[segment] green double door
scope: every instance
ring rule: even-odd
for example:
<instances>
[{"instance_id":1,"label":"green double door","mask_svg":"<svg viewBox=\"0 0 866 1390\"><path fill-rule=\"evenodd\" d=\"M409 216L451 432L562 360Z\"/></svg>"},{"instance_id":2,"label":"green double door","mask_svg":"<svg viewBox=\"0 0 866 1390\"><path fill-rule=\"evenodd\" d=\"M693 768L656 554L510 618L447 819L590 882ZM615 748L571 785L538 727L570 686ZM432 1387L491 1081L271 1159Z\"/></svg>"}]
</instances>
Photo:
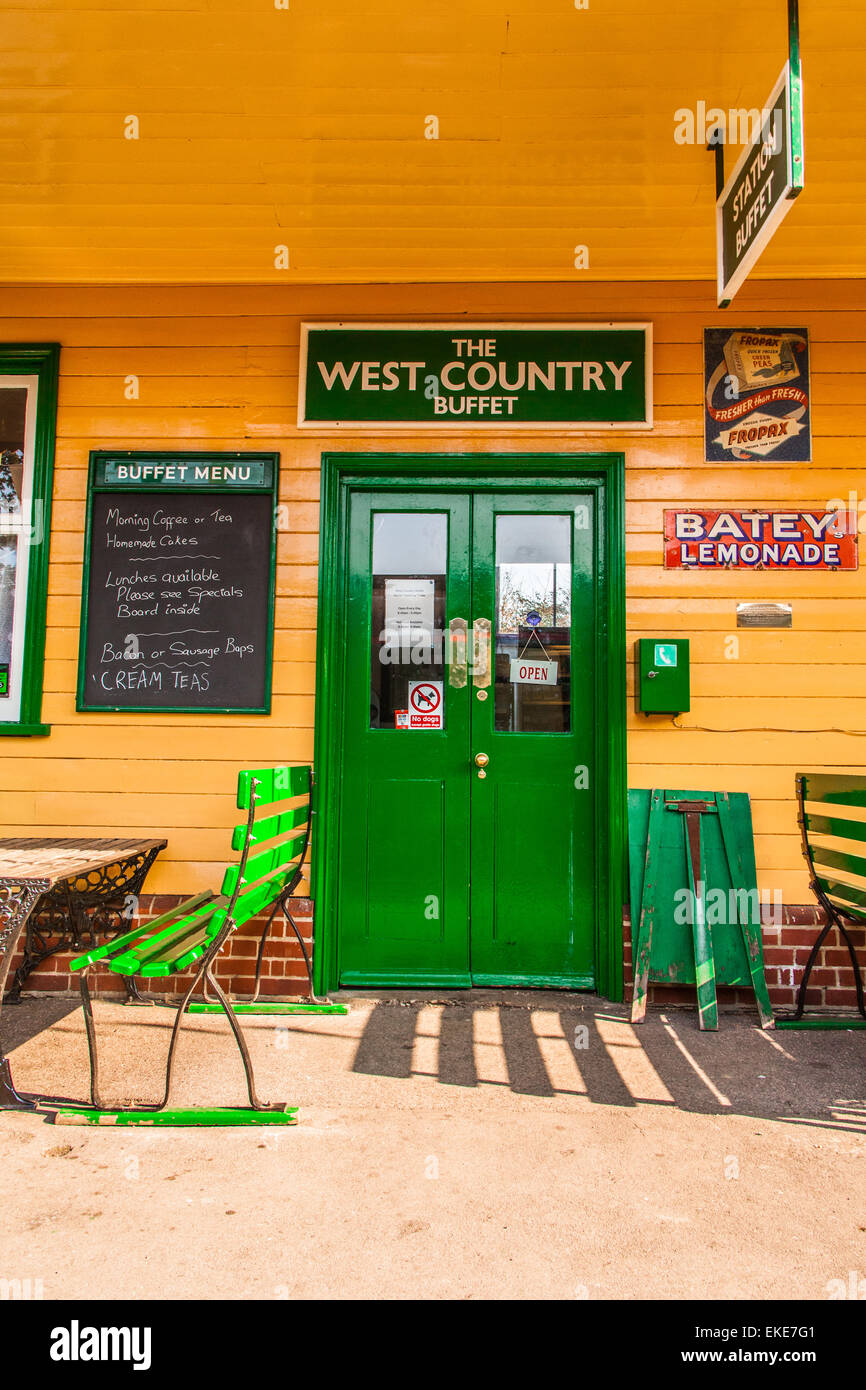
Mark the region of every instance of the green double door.
<instances>
[{"instance_id":1,"label":"green double door","mask_svg":"<svg viewBox=\"0 0 866 1390\"><path fill-rule=\"evenodd\" d=\"M545 985L590 989L595 982L597 828L594 807L597 621L595 493L417 490L409 492L357 490L349 494L337 900L339 980L344 986Z\"/></svg>"}]
</instances>

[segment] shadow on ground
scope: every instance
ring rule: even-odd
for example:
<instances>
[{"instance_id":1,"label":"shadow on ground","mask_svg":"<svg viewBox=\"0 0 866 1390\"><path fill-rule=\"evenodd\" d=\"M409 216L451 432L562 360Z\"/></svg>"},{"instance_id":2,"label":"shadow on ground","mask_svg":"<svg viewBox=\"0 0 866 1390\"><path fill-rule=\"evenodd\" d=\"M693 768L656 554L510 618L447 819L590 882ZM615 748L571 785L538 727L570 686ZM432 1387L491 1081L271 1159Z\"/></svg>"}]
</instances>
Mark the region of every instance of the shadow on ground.
<instances>
[{"instance_id":1,"label":"shadow on ground","mask_svg":"<svg viewBox=\"0 0 866 1390\"><path fill-rule=\"evenodd\" d=\"M548 991L479 990L421 996L416 992L344 992L340 997L350 1004L349 1016L272 1016L243 1021L256 1066L267 1063L275 1042L284 1050L294 1036L325 1086L336 1073L438 1086L546 1099L573 1097L580 1103L627 1110L643 1106L703 1115L747 1116L866 1135L866 1091L863 1066L866 1032L763 1032L747 1013L721 1013L718 1032L700 1032L692 1010L652 1011L642 1026L631 1026L626 1008L591 996ZM83 1020L77 999L40 999L2 1009L2 1033L9 1054L29 1043L46 1059L39 1068L40 1090L58 1095L58 1064L65 1076L73 1062L77 1074L86 1063ZM97 1001L97 1028L138 1088L142 1076L158 1076L163 1067L174 1010L111 1007ZM234 1080L238 1063L223 1017L186 1018L182 1033L211 1082L222 1088L221 1075ZM349 1045L342 1060L331 1049L332 1041Z\"/></svg>"},{"instance_id":2,"label":"shadow on ground","mask_svg":"<svg viewBox=\"0 0 866 1390\"><path fill-rule=\"evenodd\" d=\"M625 1008L591 997L538 992L474 991L470 996L376 996L357 1049L352 1070L362 1074L408 1080L418 1073L415 1063L420 1024L432 1006L439 1006L438 1046L426 1049L425 1074L433 1056L435 1074L440 1084L460 1087L501 1086L519 1094L546 1097L574 1094L600 1105L623 1107L652 1104L703 1114L732 1114L800 1122L866 1134L866 1102L863 1065L866 1036L863 1032L762 1031L746 1013L721 1014L718 1032L700 1032L694 1014L683 1009L651 1013L643 1025L632 1027ZM499 1068L482 1065L492 1050L500 1052Z\"/></svg>"}]
</instances>

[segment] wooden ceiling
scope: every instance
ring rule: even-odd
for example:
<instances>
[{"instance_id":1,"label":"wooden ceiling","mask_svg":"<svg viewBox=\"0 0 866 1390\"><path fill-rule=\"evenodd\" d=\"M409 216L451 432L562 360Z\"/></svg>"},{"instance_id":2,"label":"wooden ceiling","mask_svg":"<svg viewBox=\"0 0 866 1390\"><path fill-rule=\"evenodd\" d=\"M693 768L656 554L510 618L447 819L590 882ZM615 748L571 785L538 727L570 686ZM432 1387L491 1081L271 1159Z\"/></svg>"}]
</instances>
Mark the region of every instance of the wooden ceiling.
<instances>
[{"instance_id":1,"label":"wooden ceiling","mask_svg":"<svg viewBox=\"0 0 866 1390\"><path fill-rule=\"evenodd\" d=\"M787 56L786 0L728 0L720 6L678 0L560 0L288 0L164 0L0 0L0 172L3 212L0 234L0 279L7 283L309 283L313 282L710 279L714 274L714 169L705 147L675 142L675 112L701 102L726 109L762 105ZM866 270L866 6L862 0L801 0L806 188L757 267L758 277L852 277ZM573 266L577 245L588 246L589 268Z\"/></svg>"}]
</instances>

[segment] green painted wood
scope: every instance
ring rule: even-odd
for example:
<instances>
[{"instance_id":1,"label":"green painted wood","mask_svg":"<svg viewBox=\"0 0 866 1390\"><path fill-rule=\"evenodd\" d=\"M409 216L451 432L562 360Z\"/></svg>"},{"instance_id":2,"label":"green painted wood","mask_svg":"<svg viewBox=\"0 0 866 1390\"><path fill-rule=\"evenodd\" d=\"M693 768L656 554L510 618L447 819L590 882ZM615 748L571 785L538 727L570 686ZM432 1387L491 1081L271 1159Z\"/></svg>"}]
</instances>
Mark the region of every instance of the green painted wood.
<instances>
[{"instance_id":1,"label":"green painted wood","mask_svg":"<svg viewBox=\"0 0 866 1390\"><path fill-rule=\"evenodd\" d=\"M632 894L632 921L637 924L633 936L634 981L631 1020L634 1024L645 1020L652 949L653 924L657 909L657 881L660 868L659 855L663 822L663 791L653 790L645 801L643 793L629 793L630 813L630 853L633 863L643 857L640 896Z\"/></svg>"},{"instance_id":2,"label":"green painted wood","mask_svg":"<svg viewBox=\"0 0 866 1390\"><path fill-rule=\"evenodd\" d=\"M829 1018L811 1016L797 1020L790 1018L776 1018L775 1023L775 1029L806 1030L849 1030L866 1028L866 1019L856 1016L843 1018L839 1017Z\"/></svg>"},{"instance_id":3,"label":"green painted wood","mask_svg":"<svg viewBox=\"0 0 866 1390\"><path fill-rule=\"evenodd\" d=\"M82 1125L104 1127L177 1127L200 1126L207 1127L253 1125L297 1125L298 1107L287 1107L282 1110L269 1110L259 1111L248 1108L167 1109L160 1111L134 1110L59 1109L54 1115L54 1123L60 1125Z\"/></svg>"},{"instance_id":4,"label":"green painted wood","mask_svg":"<svg viewBox=\"0 0 866 1390\"><path fill-rule=\"evenodd\" d=\"M134 973L146 976L163 977L174 974L201 958L215 934L210 931L208 923L201 923L176 936L171 940L150 951L134 951L121 958L121 964L133 958L138 962Z\"/></svg>"},{"instance_id":5,"label":"green painted wood","mask_svg":"<svg viewBox=\"0 0 866 1390\"><path fill-rule=\"evenodd\" d=\"M568 518L572 557L570 604L570 726L567 732L515 732L495 729L496 688L481 702L472 686L454 693L470 706L471 730L465 756L471 817L470 966L473 982L493 977L506 982L555 979L572 988L594 987L597 976L597 767L593 733L601 716L597 686L601 640L597 609L595 563L598 528L595 497L591 492L550 493L541 489L503 494L478 492L473 497L471 622L488 616L496 626L495 540L497 521L513 515ZM486 779L479 778L472 759L481 751L490 756Z\"/></svg>"},{"instance_id":6,"label":"green painted wood","mask_svg":"<svg viewBox=\"0 0 866 1390\"><path fill-rule=\"evenodd\" d=\"M472 971L471 984L477 988L506 988L521 987L541 989L576 990L592 991L595 987L596 979L594 972L584 975L567 974L569 975L519 974L498 975Z\"/></svg>"},{"instance_id":7,"label":"green painted wood","mask_svg":"<svg viewBox=\"0 0 866 1390\"><path fill-rule=\"evenodd\" d=\"M632 921L638 921L646 895L646 863L652 798L663 797L669 801L704 801L722 805L721 813L708 813L701 817L701 843L705 890L702 898L706 925L711 935L715 984L753 987L763 1026L770 1026L771 1012L763 974L763 958L760 925L760 898L758 893L749 797L740 793L719 793L688 789L630 789L628 797ZM652 857L657 865L649 896L654 903L648 970L639 928L635 954L636 966L649 982L699 984L699 973L708 996L709 990L706 962L702 973L697 969L689 906L696 885L690 884L683 813L658 809L658 844L653 846Z\"/></svg>"},{"instance_id":8,"label":"green painted wood","mask_svg":"<svg viewBox=\"0 0 866 1390\"><path fill-rule=\"evenodd\" d=\"M384 989L413 988L470 988L473 982L472 978L468 971L463 973L451 971L444 973L417 969L407 972L397 969L391 971L382 970L372 973L366 970L358 971L344 968L341 972L341 980L346 987L380 988Z\"/></svg>"},{"instance_id":9,"label":"green painted wood","mask_svg":"<svg viewBox=\"0 0 866 1390\"><path fill-rule=\"evenodd\" d=\"M469 791L469 741L468 690L450 688L445 677L443 731L410 732L393 728L371 728L372 594L371 565L373 516L378 512L434 512L446 515L448 528L445 627L453 617L469 615L470 498L414 491L406 494L371 492L353 494L349 524L350 549L345 637L346 659L341 810L337 843L340 980L366 986L395 975L407 984L426 976L457 987L468 973Z\"/></svg>"},{"instance_id":10,"label":"green painted wood","mask_svg":"<svg viewBox=\"0 0 866 1390\"><path fill-rule=\"evenodd\" d=\"M866 841L866 821L834 818L809 813L805 813L804 820L806 828L812 834L858 842Z\"/></svg>"},{"instance_id":11,"label":"green painted wood","mask_svg":"<svg viewBox=\"0 0 866 1390\"><path fill-rule=\"evenodd\" d=\"M102 946L92 948L85 953L72 959L69 965L70 971L76 971L98 962L126 952L127 948L135 945L152 936L155 931L167 923L173 923L184 918L195 909L203 904L214 905L217 895L205 890L156 918L122 935L116 937Z\"/></svg>"},{"instance_id":12,"label":"green painted wood","mask_svg":"<svg viewBox=\"0 0 866 1390\"><path fill-rule=\"evenodd\" d=\"M534 492L421 494L359 493L352 496L340 837L340 981L367 984L396 974L405 979L531 981L556 980L560 986L592 987L596 980L597 862L597 780L593 733L598 723L598 625L595 615L595 528L580 523L596 511L593 493L550 493ZM373 514L386 511L445 512L450 527L445 626L455 617L495 619L494 526L503 513L573 517L571 722L569 733L513 733L495 731L495 691L480 702L474 684L452 688L444 674L445 729L431 733L369 727L372 589L370 558ZM483 751L491 757L486 779L478 778L473 755ZM579 790L575 772L584 767Z\"/></svg>"},{"instance_id":13,"label":"green painted wood","mask_svg":"<svg viewBox=\"0 0 866 1390\"><path fill-rule=\"evenodd\" d=\"M819 879L826 877L820 873L822 869L836 869L848 873L853 877L861 879L866 885L866 859L841 851L833 850L822 845L811 844L812 854Z\"/></svg>"},{"instance_id":14,"label":"green painted wood","mask_svg":"<svg viewBox=\"0 0 866 1390\"><path fill-rule=\"evenodd\" d=\"M815 881L828 898L840 907L844 916L850 916L855 919L866 917L866 893L840 880L828 878L816 873Z\"/></svg>"},{"instance_id":15,"label":"green painted wood","mask_svg":"<svg viewBox=\"0 0 866 1390\"><path fill-rule=\"evenodd\" d=\"M60 344L0 344L0 374L37 377L32 501L41 508L41 515L28 542L28 571L25 607L25 639L22 657L22 695L18 721L0 724L0 734L8 736L46 736L51 728L41 723L52 500L60 353Z\"/></svg>"},{"instance_id":16,"label":"green painted wood","mask_svg":"<svg viewBox=\"0 0 866 1390\"><path fill-rule=\"evenodd\" d=\"M271 1003L256 1002L254 1003L233 1003L232 1007L236 1014L251 1015L308 1014L348 1014L348 1007L342 1004L315 1004L275 1002ZM187 1013L225 1013L220 1004L193 1002L188 1007Z\"/></svg>"},{"instance_id":17,"label":"green painted wood","mask_svg":"<svg viewBox=\"0 0 866 1390\"><path fill-rule=\"evenodd\" d=\"M309 792L310 765L293 766L283 765L267 768L244 770L239 775L237 805L239 809L249 810L253 779L258 783L256 790L257 804L270 804L300 796Z\"/></svg>"},{"instance_id":18,"label":"green painted wood","mask_svg":"<svg viewBox=\"0 0 866 1390\"><path fill-rule=\"evenodd\" d=\"M301 837L248 857L242 877L239 865L232 865L226 869L220 893L230 898L238 884L243 889L276 872L282 872L282 881L286 881L290 875L290 868L297 867L297 863L304 850L304 839Z\"/></svg>"},{"instance_id":19,"label":"green painted wood","mask_svg":"<svg viewBox=\"0 0 866 1390\"><path fill-rule=\"evenodd\" d=\"M237 898L232 913L232 919L237 926L242 926L265 908L271 906L290 881L291 873L280 873L261 884L251 888Z\"/></svg>"},{"instance_id":20,"label":"green painted wood","mask_svg":"<svg viewBox=\"0 0 866 1390\"><path fill-rule=\"evenodd\" d=\"M263 817L255 821L248 842L252 848L307 824L309 817L309 802L304 805L290 808L271 816ZM232 850L241 851L247 839L247 823L242 823L234 828L232 838Z\"/></svg>"},{"instance_id":21,"label":"green painted wood","mask_svg":"<svg viewBox=\"0 0 866 1390\"><path fill-rule=\"evenodd\" d=\"M481 490L499 495L529 489L557 492L589 491L597 498L595 576L598 599L597 660L593 673L598 718L590 734L596 767L595 812L598 830L595 981L612 1000L622 998L622 905L626 890L624 458L622 454L398 454L324 454L322 464L317 666L316 757L318 796L314 814L312 877L317 908L316 988L321 992L340 982L374 984L469 984L465 971L442 978L420 965L408 978L400 969L377 972L375 979L347 968L340 958L340 910L346 898L342 890L341 817L347 809L355 826L358 802L350 805L342 772L347 735L349 640L354 629L351 614L366 627L369 619L363 601L358 602L348 572L360 541L350 516L356 494L376 489L388 493L396 509L423 491L440 500ZM329 830L325 836L314 832L319 817ZM467 610L451 609L450 616L468 617Z\"/></svg>"},{"instance_id":22,"label":"green painted wood","mask_svg":"<svg viewBox=\"0 0 866 1390\"><path fill-rule=\"evenodd\" d=\"M866 808L866 777L846 774L827 774L801 773L805 801L826 803L830 805L861 807Z\"/></svg>"},{"instance_id":23,"label":"green painted wood","mask_svg":"<svg viewBox=\"0 0 866 1390\"><path fill-rule=\"evenodd\" d=\"M75 971L101 960L105 961L111 970L123 974L134 974L142 960L158 958L179 939L184 940L191 934L205 929L200 925L210 923L208 937L212 939L225 917L224 909L219 906L223 900L217 899L216 904L212 901L157 931L150 931L151 924L147 923L117 939L70 961L70 970Z\"/></svg>"},{"instance_id":24,"label":"green painted wood","mask_svg":"<svg viewBox=\"0 0 866 1390\"><path fill-rule=\"evenodd\" d=\"M707 919L706 904L706 882L703 876L702 829L705 817L701 815L698 821L695 843L690 844L688 829L684 817L682 826L685 842L687 875L693 903L692 926L699 1028L703 1030L716 1030L718 1026L718 1014L715 970L712 933Z\"/></svg>"},{"instance_id":25,"label":"green painted wood","mask_svg":"<svg viewBox=\"0 0 866 1390\"><path fill-rule=\"evenodd\" d=\"M764 973L761 926L753 921L753 915L748 911L742 911L741 901L736 897L734 904L736 918L740 925L752 979L752 983L762 1027L773 1028L773 1013ZM734 828L729 793L716 793L716 802L723 845L727 859L732 883L740 884L745 881L745 874Z\"/></svg>"}]
</instances>

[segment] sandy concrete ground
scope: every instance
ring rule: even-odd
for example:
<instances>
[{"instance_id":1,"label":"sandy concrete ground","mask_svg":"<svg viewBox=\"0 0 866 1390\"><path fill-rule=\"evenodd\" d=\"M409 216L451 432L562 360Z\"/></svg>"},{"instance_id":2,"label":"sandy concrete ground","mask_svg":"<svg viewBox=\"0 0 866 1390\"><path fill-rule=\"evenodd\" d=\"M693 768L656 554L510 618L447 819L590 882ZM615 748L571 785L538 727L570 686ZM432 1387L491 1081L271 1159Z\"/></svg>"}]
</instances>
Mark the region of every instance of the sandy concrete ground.
<instances>
[{"instance_id":1,"label":"sandy concrete ground","mask_svg":"<svg viewBox=\"0 0 866 1390\"><path fill-rule=\"evenodd\" d=\"M692 1012L670 1011L633 1030L622 1008L585 995L480 991L432 998L350 996L350 1015L252 1019L247 1030L263 1096L301 1106L299 1126L281 1129L90 1129L55 1127L34 1115L0 1113L0 1278L42 1278L46 1298L612 1298L826 1298L829 1280L866 1277L866 1032L762 1034L745 1014L723 1014L718 1034L700 1034ZM87 1074L82 1015L72 1001L33 1000L3 1010L2 1023L18 1089L84 1095ZM108 1094L156 1094L171 1014L97 1002ZM178 1103L235 1103L244 1099L241 1067L222 1018L192 1019L179 1056Z\"/></svg>"}]
</instances>

